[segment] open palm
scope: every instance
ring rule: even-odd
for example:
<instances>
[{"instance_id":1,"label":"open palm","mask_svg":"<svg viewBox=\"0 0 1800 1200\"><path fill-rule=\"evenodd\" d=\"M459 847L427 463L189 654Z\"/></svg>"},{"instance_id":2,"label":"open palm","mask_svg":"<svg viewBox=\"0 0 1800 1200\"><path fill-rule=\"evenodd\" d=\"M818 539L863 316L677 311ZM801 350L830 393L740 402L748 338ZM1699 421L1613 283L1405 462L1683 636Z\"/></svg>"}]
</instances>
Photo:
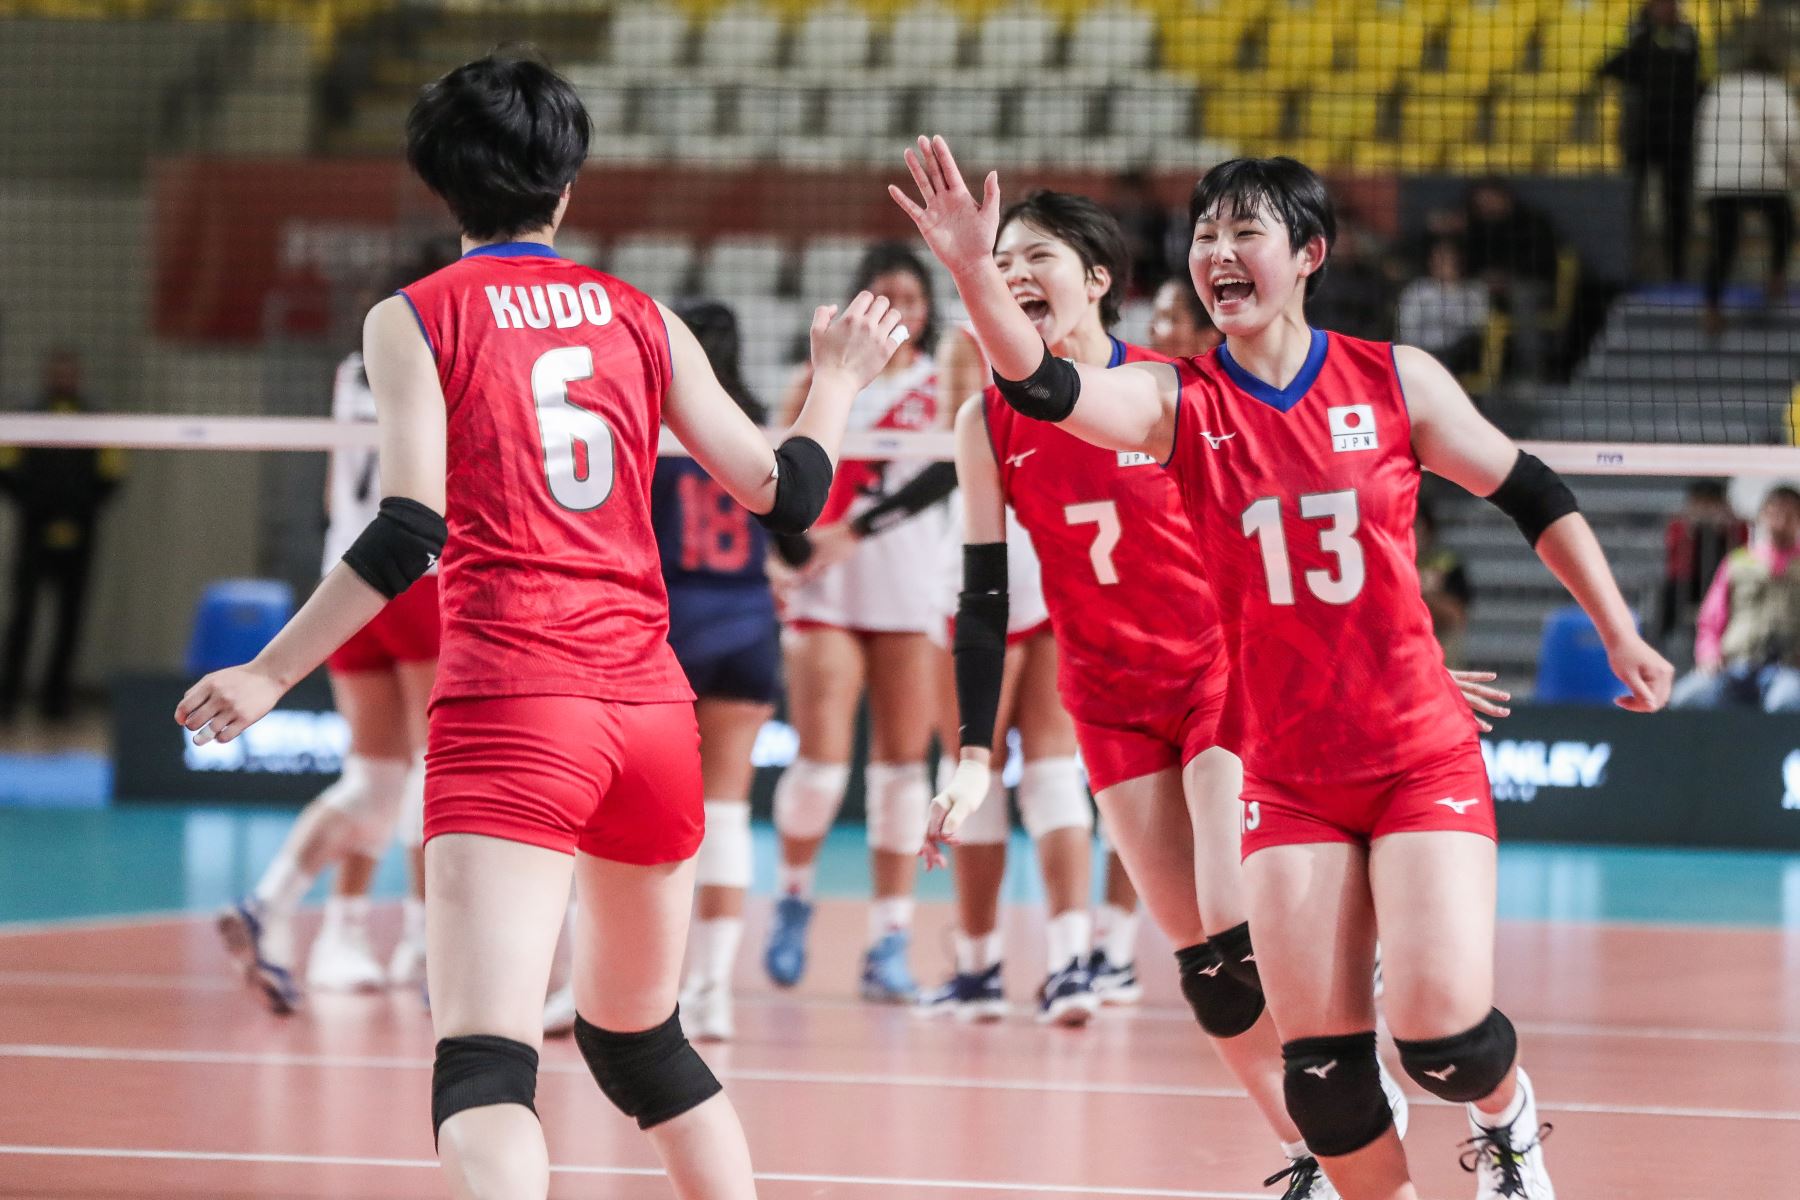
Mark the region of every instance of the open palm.
<instances>
[{"instance_id":1,"label":"open palm","mask_svg":"<svg viewBox=\"0 0 1800 1200\"><path fill-rule=\"evenodd\" d=\"M997 173L991 172L985 178L983 195L979 203L969 191L945 139L919 137L916 148L908 148L903 155L923 201L917 203L898 186L889 185L890 195L915 223L931 252L953 272L990 258L997 237L1000 208Z\"/></svg>"}]
</instances>

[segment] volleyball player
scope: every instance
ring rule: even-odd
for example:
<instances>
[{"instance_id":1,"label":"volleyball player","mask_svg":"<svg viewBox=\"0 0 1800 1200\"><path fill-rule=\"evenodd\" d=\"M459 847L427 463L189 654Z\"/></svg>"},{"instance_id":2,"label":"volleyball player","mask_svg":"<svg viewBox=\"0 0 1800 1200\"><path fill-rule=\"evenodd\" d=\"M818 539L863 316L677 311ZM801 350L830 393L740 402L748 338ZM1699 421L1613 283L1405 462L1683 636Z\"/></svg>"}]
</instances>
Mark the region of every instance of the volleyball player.
<instances>
[{"instance_id":1,"label":"volleyball player","mask_svg":"<svg viewBox=\"0 0 1800 1200\"><path fill-rule=\"evenodd\" d=\"M858 702L868 697L870 744L864 783L873 894L859 988L864 999L887 1003L911 1002L918 993L909 961L917 846L922 842L931 789L925 763L932 728L933 628L943 620L927 568L939 558L946 525L941 503L956 483L950 463L847 462L838 474L819 522L796 551L793 539L781 543L800 569L786 601L784 650L789 716L799 738L798 754L776 784L773 819L781 842L776 904L764 955L765 972L780 987L798 983L806 968L816 857L846 795ZM850 418L854 429L923 431L946 425L932 353L937 325L927 270L910 246L878 242L859 262L851 292L867 290L894 305L916 336L897 351L884 373L858 396ZM790 416L807 386L804 370L789 391L782 413Z\"/></svg>"},{"instance_id":2,"label":"volleyball player","mask_svg":"<svg viewBox=\"0 0 1800 1200\"><path fill-rule=\"evenodd\" d=\"M1408 1075L1434 1096L1466 1105L1472 1134L1464 1164L1477 1173L1477 1197L1553 1198L1531 1084L1519 1065L1515 1030L1492 1004L1496 857L1493 805L1473 723L1445 674L1413 565L1411 524L1422 466L1492 500L1509 514L1594 621L1634 712L1665 705L1673 670L1642 638L1569 488L1482 418L1443 366L1420 351L1313 331L1304 307L1325 266L1336 224L1327 189L1309 169L1289 158L1232 160L1208 171L1192 193L1190 273L1226 343L1201 359L1097 369L1054 357L990 258L999 212L997 176L988 175L980 202L970 195L943 139L922 139L906 157L924 204L890 189L955 277L1010 408L1110 450L1171 464L1221 609L1244 726L1243 855L1256 970L1284 1041L1286 1108L1347 1200L1414 1200L1416 1194L1379 1080L1369 976L1378 930L1385 950L1386 1015Z\"/></svg>"},{"instance_id":3,"label":"volleyball player","mask_svg":"<svg viewBox=\"0 0 1800 1200\"><path fill-rule=\"evenodd\" d=\"M589 120L571 85L535 61L489 55L426 86L407 120L407 160L459 221L465 257L374 307L365 325L364 356L381 419L382 510L286 628L249 664L208 675L187 692L175 715L201 741L231 739L442 555L442 645L430 719L426 796L428 971L437 1044L432 1111L440 1158L457 1196L545 1196L550 1164L534 1109L542 998L572 879L580 899L574 942L577 1044L604 1094L647 1131L678 1196L721 1200L754 1195L748 1150L734 1110L679 1028L675 999L704 817L693 695L667 643L668 612L651 526L649 490L661 421L739 502L777 529L801 530L818 515L852 398L884 367L902 333L897 311L867 294L813 317L813 387L787 440L775 450L718 383L694 336L673 314L627 284L557 256L552 244L588 146Z\"/></svg>"},{"instance_id":4,"label":"volleyball player","mask_svg":"<svg viewBox=\"0 0 1800 1200\"><path fill-rule=\"evenodd\" d=\"M336 707L349 726L350 742L340 779L304 808L251 894L220 912L217 924L227 949L276 1014L291 1013L302 1000L294 975L293 912L320 873L336 865L334 887L308 957L306 984L317 991L351 991L422 982L424 967L422 820L426 709L434 678L438 645L437 576L430 571L325 661ZM378 510L381 492L377 455L373 449L337 448L328 461L324 571L329 572ZM398 828L407 848L412 889L404 904L403 933L385 969L375 958L368 933L368 893L378 861ZM339 422L374 422L377 416L360 350L342 360L334 377L332 415Z\"/></svg>"},{"instance_id":5,"label":"volleyball player","mask_svg":"<svg viewBox=\"0 0 1800 1200\"><path fill-rule=\"evenodd\" d=\"M1057 645L1050 627L1038 561L1029 536L1008 510L1005 537L1009 561L1007 651L996 718L990 807L962 833L952 863L956 908L952 978L921 996L918 1014L929 1017L948 1015L965 1020L995 1020L1005 1015L999 903L1005 875L1010 824L1002 775L1009 731L1017 732L1021 764L1017 787L1018 809L1037 854L1046 903L1046 975L1038 991L1040 1020L1065 1025L1084 1025L1121 976L1090 956L1093 925L1090 915L1092 810L1077 751L1074 727L1057 691ZM940 358L940 393L947 397L979 396L989 372L972 332L963 326L947 337ZM938 790L948 787L960 742L953 668L947 640L939 656ZM944 588L945 626L953 639L953 613L962 573L962 505L952 505Z\"/></svg>"}]
</instances>

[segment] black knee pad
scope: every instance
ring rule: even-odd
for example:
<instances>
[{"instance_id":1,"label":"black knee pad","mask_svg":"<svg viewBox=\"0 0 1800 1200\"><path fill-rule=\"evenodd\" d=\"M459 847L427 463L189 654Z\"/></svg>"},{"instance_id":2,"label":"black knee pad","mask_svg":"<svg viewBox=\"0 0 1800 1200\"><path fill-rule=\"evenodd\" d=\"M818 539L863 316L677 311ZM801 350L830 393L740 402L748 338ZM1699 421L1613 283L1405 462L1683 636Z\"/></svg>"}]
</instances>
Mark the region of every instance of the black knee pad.
<instances>
[{"instance_id":1,"label":"black knee pad","mask_svg":"<svg viewBox=\"0 0 1800 1200\"><path fill-rule=\"evenodd\" d=\"M498 1104L519 1104L535 1113L535 1094L539 1062L538 1052L528 1045L506 1038L489 1035L466 1035L437 1041L432 1084L432 1112L434 1139L445 1121L462 1110Z\"/></svg>"},{"instance_id":2,"label":"black knee pad","mask_svg":"<svg viewBox=\"0 0 1800 1200\"><path fill-rule=\"evenodd\" d=\"M1393 1118L1389 1102L1381 1086L1374 1030L1351 1034L1301 1039L1282 1045L1285 1068L1284 1091L1288 1112L1314 1156L1338 1156L1353 1153L1371 1144L1391 1127Z\"/></svg>"},{"instance_id":3,"label":"black knee pad","mask_svg":"<svg viewBox=\"0 0 1800 1200\"><path fill-rule=\"evenodd\" d=\"M1211 936L1208 942L1214 947L1224 964L1227 972L1245 984L1261 989L1260 975L1255 960L1248 923L1244 922L1232 928Z\"/></svg>"},{"instance_id":4,"label":"black knee pad","mask_svg":"<svg viewBox=\"0 0 1800 1200\"><path fill-rule=\"evenodd\" d=\"M1249 1031L1261 1017L1265 1005L1261 987L1250 987L1231 975L1210 941L1181 949L1176 952L1181 990L1204 1031L1212 1037L1225 1039L1237 1037Z\"/></svg>"},{"instance_id":5,"label":"black knee pad","mask_svg":"<svg viewBox=\"0 0 1800 1200\"><path fill-rule=\"evenodd\" d=\"M1480 1024L1462 1033L1443 1038L1411 1041L1395 1039L1406 1074L1428 1092L1447 1101L1462 1103L1475 1101L1492 1093L1506 1077L1517 1057L1517 1036L1512 1023L1496 1008Z\"/></svg>"},{"instance_id":6,"label":"black knee pad","mask_svg":"<svg viewBox=\"0 0 1800 1200\"><path fill-rule=\"evenodd\" d=\"M615 1106L646 1130L679 1116L721 1092L722 1086L682 1033L678 1011L659 1026L641 1032L619 1033L600 1029L577 1015L574 1030L575 1040L600 1089Z\"/></svg>"}]
</instances>

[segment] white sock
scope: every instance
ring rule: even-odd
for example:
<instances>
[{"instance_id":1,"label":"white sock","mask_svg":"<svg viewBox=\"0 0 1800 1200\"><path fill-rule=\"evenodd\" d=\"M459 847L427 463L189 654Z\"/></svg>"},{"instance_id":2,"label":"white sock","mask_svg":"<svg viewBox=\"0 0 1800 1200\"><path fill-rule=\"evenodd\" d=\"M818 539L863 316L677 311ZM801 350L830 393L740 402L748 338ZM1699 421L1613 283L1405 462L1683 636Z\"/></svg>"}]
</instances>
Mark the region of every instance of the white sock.
<instances>
[{"instance_id":1,"label":"white sock","mask_svg":"<svg viewBox=\"0 0 1800 1200\"><path fill-rule=\"evenodd\" d=\"M743 928L743 919L734 917L720 917L697 922L694 928L696 940L692 952L700 983L725 985L729 989Z\"/></svg>"},{"instance_id":2,"label":"white sock","mask_svg":"<svg viewBox=\"0 0 1800 1200\"><path fill-rule=\"evenodd\" d=\"M1310 1155L1310 1151L1305 1142L1303 1140L1292 1142L1281 1142L1282 1153L1290 1160L1296 1160Z\"/></svg>"},{"instance_id":3,"label":"white sock","mask_svg":"<svg viewBox=\"0 0 1800 1200\"><path fill-rule=\"evenodd\" d=\"M346 896L334 894L327 899L324 912L323 932L334 933L350 928L366 928L369 909L369 902L366 896Z\"/></svg>"},{"instance_id":4,"label":"white sock","mask_svg":"<svg viewBox=\"0 0 1800 1200\"><path fill-rule=\"evenodd\" d=\"M1064 968L1074 959L1085 959L1091 947L1091 917L1085 909L1074 909L1050 918L1047 929L1047 943L1049 971L1053 973Z\"/></svg>"},{"instance_id":5,"label":"white sock","mask_svg":"<svg viewBox=\"0 0 1800 1200\"><path fill-rule=\"evenodd\" d=\"M959 930L953 935L953 940L957 972L964 974L981 974L1000 962L1002 957L1002 937L997 929L985 935L968 935Z\"/></svg>"},{"instance_id":6,"label":"white sock","mask_svg":"<svg viewBox=\"0 0 1800 1200\"><path fill-rule=\"evenodd\" d=\"M1137 911L1128 911L1106 903L1098 911L1096 925L1096 938L1108 961L1115 966L1129 966L1135 961L1135 946L1140 918Z\"/></svg>"},{"instance_id":7,"label":"white sock","mask_svg":"<svg viewBox=\"0 0 1800 1200\"><path fill-rule=\"evenodd\" d=\"M403 940L422 942L425 938L425 905L424 900L409 896L403 902Z\"/></svg>"},{"instance_id":8,"label":"white sock","mask_svg":"<svg viewBox=\"0 0 1800 1200\"><path fill-rule=\"evenodd\" d=\"M302 872L295 857L285 846L264 872L255 889L254 897L261 905L264 913L279 919L285 919L291 915L312 885L315 874Z\"/></svg>"},{"instance_id":9,"label":"white sock","mask_svg":"<svg viewBox=\"0 0 1800 1200\"><path fill-rule=\"evenodd\" d=\"M778 867L777 890L780 895L789 895L809 900L813 894L816 867L813 863L798 866L781 863Z\"/></svg>"},{"instance_id":10,"label":"white sock","mask_svg":"<svg viewBox=\"0 0 1800 1200\"><path fill-rule=\"evenodd\" d=\"M1500 1114L1489 1114L1469 1104L1469 1112L1472 1120L1478 1125L1487 1129L1499 1129L1516 1125L1525 1117L1524 1127L1534 1131L1538 1123L1534 1100L1528 1078L1522 1068L1518 1070L1514 1098Z\"/></svg>"},{"instance_id":11,"label":"white sock","mask_svg":"<svg viewBox=\"0 0 1800 1200\"><path fill-rule=\"evenodd\" d=\"M879 897L872 902L869 912L869 941L872 945L891 932L909 929L912 922L915 903L911 896Z\"/></svg>"}]
</instances>

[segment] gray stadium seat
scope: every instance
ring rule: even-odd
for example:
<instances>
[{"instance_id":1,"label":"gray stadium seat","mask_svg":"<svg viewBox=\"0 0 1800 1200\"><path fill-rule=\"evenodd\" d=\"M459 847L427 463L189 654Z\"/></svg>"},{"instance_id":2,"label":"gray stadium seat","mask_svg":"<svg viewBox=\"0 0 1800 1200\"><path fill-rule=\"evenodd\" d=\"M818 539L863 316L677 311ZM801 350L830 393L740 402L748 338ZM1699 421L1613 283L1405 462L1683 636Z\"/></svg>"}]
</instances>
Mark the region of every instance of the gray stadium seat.
<instances>
[{"instance_id":1,"label":"gray stadium seat","mask_svg":"<svg viewBox=\"0 0 1800 1200\"><path fill-rule=\"evenodd\" d=\"M854 271L868 245L866 239L844 236L829 236L812 239L802 248L799 270L799 298L802 304L808 306L841 302L847 298Z\"/></svg>"},{"instance_id":2,"label":"gray stadium seat","mask_svg":"<svg viewBox=\"0 0 1800 1200\"><path fill-rule=\"evenodd\" d=\"M1056 48L1057 24L1052 16L1028 0L995 10L984 19L977 35L976 63L984 79L1023 79L1038 75L1051 63Z\"/></svg>"},{"instance_id":3,"label":"gray stadium seat","mask_svg":"<svg viewBox=\"0 0 1800 1200\"><path fill-rule=\"evenodd\" d=\"M869 63L871 39L871 21L864 10L835 0L810 11L796 31L792 62L793 69L807 77L835 81L860 72Z\"/></svg>"},{"instance_id":4,"label":"gray stadium seat","mask_svg":"<svg viewBox=\"0 0 1800 1200\"><path fill-rule=\"evenodd\" d=\"M1030 88L1019 93L1017 104L1017 132L1024 137L1041 139L1078 138L1090 133L1095 113L1095 93L1085 88ZM1071 147L1071 157L1083 157L1080 147Z\"/></svg>"},{"instance_id":5,"label":"gray stadium seat","mask_svg":"<svg viewBox=\"0 0 1800 1200\"><path fill-rule=\"evenodd\" d=\"M673 235L641 234L624 237L614 244L606 262L607 272L660 299L672 299L685 293L693 268L695 257L693 245L687 238Z\"/></svg>"},{"instance_id":6,"label":"gray stadium seat","mask_svg":"<svg viewBox=\"0 0 1800 1200\"><path fill-rule=\"evenodd\" d=\"M895 135L903 97L890 87L842 87L827 92L824 105L824 131L829 134L853 138L887 138Z\"/></svg>"},{"instance_id":7,"label":"gray stadium seat","mask_svg":"<svg viewBox=\"0 0 1800 1200\"><path fill-rule=\"evenodd\" d=\"M637 96L637 129L641 132L670 136L713 133L718 125L718 99L716 91L709 85L693 83L684 86L660 85L641 88Z\"/></svg>"},{"instance_id":8,"label":"gray stadium seat","mask_svg":"<svg viewBox=\"0 0 1800 1200\"><path fill-rule=\"evenodd\" d=\"M892 27L885 71L897 82L924 83L934 78L947 76L956 65L962 34L961 22L953 10L935 0L921 0L897 16Z\"/></svg>"},{"instance_id":9,"label":"gray stadium seat","mask_svg":"<svg viewBox=\"0 0 1800 1200\"><path fill-rule=\"evenodd\" d=\"M700 35L699 64L708 75L716 79L759 80L773 70L780 47L781 29L779 20L773 12L756 3L739 3L718 11L703 28Z\"/></svg>"},{"instance_id":10,"label":"gray stadium seat","mask_svg":"<svg viewBox=\"0 0 1800 1200\"><path fill-rule=\"evenodd\" d=\"M663 77L678 66L684 56L689 30L686 18L674 6L646 1L622 6L611 19L604 66L610 82L622 79L649 79Z\"/></svg>"},{"instance_id":11,"label":"gray stadium seat","mask_svg":"<svg viewBox=\"0 0 1800 1200\"><path fill-rule=\"evenodd\" d=\"M919 114L922 132L967 140L994 135L999 130L1002 108L1002 92L995 87L946 87L928 89L922 94Z\"/></svg>"},{"instance_id":12,"label":"gray stadium seat","mask_svg":"<svg viewBox=\"0 0 1800 1200\"><path fill-rule=\"evenodd\" d=\"M1142 9L1124 4L1110 3L1087 10L1077 19L1070 33L1068 60L1070 71L1080 78L1108 82L1127 80L1152 67L1157 29L1154 17Z\"/></svg>"},{"instance_id":13,"label":"gray stadium seat","mask_svg":"<svg viewBox=\"0 0 1800 1200\"><path fill-rule=\"evenodd\" d=\"M789 258L789 247L778 238L760 235L733 235L714 240L705 253L699 290L704 293L724 297L768 297L778 293Z\"/></svg>"}]
</instances>

